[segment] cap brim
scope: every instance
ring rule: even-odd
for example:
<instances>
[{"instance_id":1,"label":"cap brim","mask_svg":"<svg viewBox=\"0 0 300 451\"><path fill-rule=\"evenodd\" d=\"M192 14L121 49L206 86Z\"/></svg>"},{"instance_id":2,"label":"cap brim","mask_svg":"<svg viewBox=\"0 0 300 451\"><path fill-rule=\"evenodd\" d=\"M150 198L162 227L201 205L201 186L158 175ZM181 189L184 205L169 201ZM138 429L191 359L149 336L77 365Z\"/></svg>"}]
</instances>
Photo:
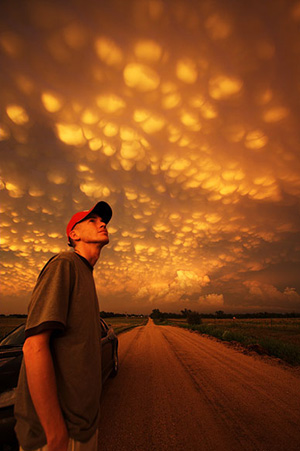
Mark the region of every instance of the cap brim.
<instances>
[{"instance_id":1,"label":"cap brim","mask_svg":"<svg viewBox=\"0 0 300 451\"><path fill-rule=\"evenodd\" d=\"M100 217L103 221L104 223L108 224L112 216L112 210L108 203L104 202L105 201L100 201L88 212L86 216L87 216L93 213Z\"/></svg>"}]
</instances>

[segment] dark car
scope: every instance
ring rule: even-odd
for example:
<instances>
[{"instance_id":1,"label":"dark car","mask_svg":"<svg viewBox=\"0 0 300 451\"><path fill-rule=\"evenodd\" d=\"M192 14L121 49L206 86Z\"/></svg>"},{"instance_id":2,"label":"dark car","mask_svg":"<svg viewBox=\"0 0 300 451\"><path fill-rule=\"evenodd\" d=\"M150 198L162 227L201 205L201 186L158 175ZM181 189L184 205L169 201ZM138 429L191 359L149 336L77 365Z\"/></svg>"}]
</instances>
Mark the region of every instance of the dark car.
<instances>
[{"instance_id":1,"label":"dark car","mask_svg":"<svg viewBox=\"0 0 300 451\"><path fill-rule=\"evenodd\" d=\"M25 323L15 329L0 341L0 451L5 450L17 450L18 446L14 430L15 421L13 413L15 393L21 364L23 356L22 349L25 339ZM118 371L118 339L112 327L107 325L105 321L100 318L101 332L102 356L102 384L106 381L109 376L114 377Z\"/></svg>"}]
</instances>

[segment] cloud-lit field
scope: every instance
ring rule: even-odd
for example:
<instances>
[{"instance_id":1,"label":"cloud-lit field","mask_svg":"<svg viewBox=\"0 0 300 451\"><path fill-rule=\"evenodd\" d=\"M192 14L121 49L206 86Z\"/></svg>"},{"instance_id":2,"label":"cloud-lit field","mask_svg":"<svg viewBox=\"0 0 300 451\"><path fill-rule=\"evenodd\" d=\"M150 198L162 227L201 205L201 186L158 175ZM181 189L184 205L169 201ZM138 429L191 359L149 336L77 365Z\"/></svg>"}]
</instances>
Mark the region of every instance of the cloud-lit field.
<instances>
[{"instance_id":1,"label":"cloud-lit field","mask_svg":"<svg viewBox=\"0 0 300 451\"><path fill-rule=\"evenodd\" d=\"M0 6L0 54L1 244L1 313L24 313L39 270L53 254L67 249L65 227L72 214L103 200L111 203L114 213L108 228L111 240L95 270L95 278L102 310L149 313L154 308L171 311L187 308L204 312L253 310L284 311L300 310L300 166L299 162L300 84L300 1L214 1L112 0L108 2L72 0L63 1L25 0L18 2L3 0Z\"/></svg>"}]
</instances>

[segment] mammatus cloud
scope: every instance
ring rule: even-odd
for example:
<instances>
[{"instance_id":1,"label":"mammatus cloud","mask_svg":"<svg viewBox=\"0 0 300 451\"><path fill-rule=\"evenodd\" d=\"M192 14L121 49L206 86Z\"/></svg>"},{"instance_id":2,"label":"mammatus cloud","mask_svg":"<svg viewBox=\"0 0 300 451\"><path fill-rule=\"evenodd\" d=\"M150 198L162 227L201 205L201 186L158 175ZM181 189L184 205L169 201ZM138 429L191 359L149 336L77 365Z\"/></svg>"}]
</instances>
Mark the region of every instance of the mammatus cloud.
<instances>
[{"instance_id":1,"label":"mammatus cloud","mask_svg":"<svg viewBox=\"0 0 300 451\"><path fill-rule=\"evenodd\" d=\"M198 276L194 271L188 271L178 270L175 278L173 283L170 284L170 288L175 290L179 290L187 294L203 287L209 284L210 280L207 275L202 276Z\"/></svg>"},{"instance_id":2,"label":"mammatus cloud","mask_svg":"<svg viewBox=\"0 0 300 451\"><path fill-rule=\"evenodd\" d=\"M7 0L1 2L0 56L1 60L0 107L1 284L3 293L3 312L24 311L39 271L52 254L66 249L65 226L72 213L90 207L101 198L112 205L114 213L109 229L111 240L94 272L102 310L150 312L152 308L180 310L184 307L207 311L219 308L230 311L260 309L299 310L300 218L299 108L296 100L299 96L299 40L300 3L275 0L272 4L255 1L240 5L236 2L132 0L123 3L113 0L107 5L96 2L25 0L18 10Z\"/></svg>"}]
</instances>

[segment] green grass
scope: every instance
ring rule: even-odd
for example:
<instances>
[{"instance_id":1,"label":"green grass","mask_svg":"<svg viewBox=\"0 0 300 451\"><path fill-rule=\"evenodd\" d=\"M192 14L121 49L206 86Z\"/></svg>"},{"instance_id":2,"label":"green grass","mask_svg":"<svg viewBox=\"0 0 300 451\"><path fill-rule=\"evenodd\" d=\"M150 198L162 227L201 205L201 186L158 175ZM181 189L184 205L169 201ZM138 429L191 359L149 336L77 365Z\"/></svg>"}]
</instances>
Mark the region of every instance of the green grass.
<instances>
[{"instance_id":1,"label":"green grass","mask_svg":"<svg viewBox=\"0 0 300 451\"><path fill-rule=\"evenodd\" d=\"M300 365L300 319L285 319L229 320L215 319L217 320L204 320L202 324L198 325L189 325L186 320L174 320L160 321L154 320L157 325L169 325L186 328L192 330L215 337L223 341L232 342L238 342L252 350L256 349L262 353L279 358L292 365Z\"/></svg>"},{"instance_id":2,"label":"green grass","mask_svg":"<svg viewBox=\"0 0 300 451\"><path fill-rule=\"evenodd\" d=\"M121 333L129 330L135 327L147 325L145 324L148 322L148 318L142 317L143 318L137 317L113 317L111 318L104 318L105 322L113 327L116 334L120 334Z\"/></svg>"}]
</instances>

